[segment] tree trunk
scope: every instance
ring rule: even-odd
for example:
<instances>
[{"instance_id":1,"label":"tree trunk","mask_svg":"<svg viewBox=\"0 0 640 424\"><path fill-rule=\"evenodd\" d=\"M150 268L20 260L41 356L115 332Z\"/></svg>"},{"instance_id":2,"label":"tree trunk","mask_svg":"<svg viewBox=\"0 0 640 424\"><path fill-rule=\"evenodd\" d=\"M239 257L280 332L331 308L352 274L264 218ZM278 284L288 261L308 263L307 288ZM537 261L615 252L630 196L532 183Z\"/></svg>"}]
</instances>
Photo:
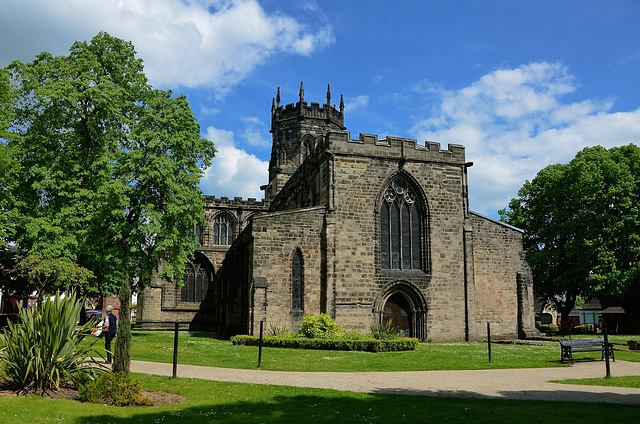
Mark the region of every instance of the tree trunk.
<instances>
[{"instance_id":1,"label":"tree trunk","mask_svg":"<svg viewBox=\"0 0 640 424\"><path fill-rule=\"evenodd\" d=\"M122 372L128 375L130 371L131 353L131 326L130 313L131 291L131 286L129 281L125 280L122 285L119 291L120 308L119 313L119 321L117 329L117 337L115 345L113 370L116 372Z\"/></svg>"}]
</instances>

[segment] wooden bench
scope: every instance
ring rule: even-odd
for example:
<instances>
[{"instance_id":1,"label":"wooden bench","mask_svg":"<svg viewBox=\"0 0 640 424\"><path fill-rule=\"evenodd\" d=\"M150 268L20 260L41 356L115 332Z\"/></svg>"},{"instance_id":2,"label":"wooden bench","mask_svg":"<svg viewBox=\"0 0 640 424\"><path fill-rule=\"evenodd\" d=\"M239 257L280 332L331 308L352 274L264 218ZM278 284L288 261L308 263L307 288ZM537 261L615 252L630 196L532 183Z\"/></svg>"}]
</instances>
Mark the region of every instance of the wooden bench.
<instances>
[{"instance_id":1,"label":"wooden bench","mask_svg":"<svg viewBox=\"0 0 640 424\"><path fill-rule=\"evenodd\" d=\"M561 347L561 363L564 363L564 359L569 359L572 365L574 363L573 356L573 352L585 352L600 351L602 355L600 359L604 359L605 355L605 345L603 339L558 339ZM609 356L614 362L615 360L614 353L612 344L609 344Z\"/></svg>"}]
</instances>

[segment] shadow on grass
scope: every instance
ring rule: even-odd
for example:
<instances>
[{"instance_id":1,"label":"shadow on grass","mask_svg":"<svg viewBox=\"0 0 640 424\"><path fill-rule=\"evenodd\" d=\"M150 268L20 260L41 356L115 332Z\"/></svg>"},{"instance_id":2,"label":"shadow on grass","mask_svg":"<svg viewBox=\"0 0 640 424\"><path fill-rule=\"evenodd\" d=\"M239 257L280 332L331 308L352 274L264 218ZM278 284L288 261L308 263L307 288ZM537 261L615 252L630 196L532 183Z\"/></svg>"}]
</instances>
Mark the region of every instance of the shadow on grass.
<instances>
[{"instance_id":1,"label":"shadow on grass","mask_svg":"<svg viewBox=\"0 0 640 424\"><path fill-rule=\"evenodd\" d=\"M295 423L299 424L314 423L379 423L390 422L409 423L458 422L490 423L494 424L520 422L537 418L547 423L584 421L591 423L611 423L614 416L617 422L635 422L640 416L637 406L623 405L533 401L449 398L414 396L401 396L386 394L357 394L326 391L324 395L312 396L274 396L261 400L247 400L223 404L214 402L171 409L140 408L126 418L113 414L102 414L76 419L75 423L95 422L142 423L190 423L211 422L227 424L234 423Z\"/></svg>"}]
</instances>

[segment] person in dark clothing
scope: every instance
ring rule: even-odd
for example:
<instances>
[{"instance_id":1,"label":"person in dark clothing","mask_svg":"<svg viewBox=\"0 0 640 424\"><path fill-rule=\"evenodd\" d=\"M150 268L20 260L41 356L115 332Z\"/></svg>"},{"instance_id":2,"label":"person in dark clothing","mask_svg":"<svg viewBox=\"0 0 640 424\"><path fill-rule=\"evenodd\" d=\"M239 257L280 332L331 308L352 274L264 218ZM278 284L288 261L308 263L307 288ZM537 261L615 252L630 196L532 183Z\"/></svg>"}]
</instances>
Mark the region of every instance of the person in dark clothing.
<instances>
[{"instance_id":1,"label":"person in dark clothing","mask_svg":"<svg viewBox=\"0 0 640 424\"><path fill-rule=\"evenodd\" d=\"M112 313L113 309L112 305L108 305L106 309L107 314L105 322L104 337L105 335L105 346L107 357L105 364L112 364L112 357L111 346L112 340L116 337L117 329L117 317Z\"/></svg>"}]
</instances>

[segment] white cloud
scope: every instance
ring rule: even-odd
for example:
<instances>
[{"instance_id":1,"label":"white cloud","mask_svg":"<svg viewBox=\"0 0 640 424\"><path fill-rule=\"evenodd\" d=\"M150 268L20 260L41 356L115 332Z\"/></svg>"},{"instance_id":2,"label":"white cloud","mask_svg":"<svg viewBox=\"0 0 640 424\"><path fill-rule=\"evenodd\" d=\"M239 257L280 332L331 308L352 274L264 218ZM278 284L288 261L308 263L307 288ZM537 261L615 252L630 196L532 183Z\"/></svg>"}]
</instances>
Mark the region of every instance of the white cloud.
<instances>
[{"instance_id":1,"label":"white cloud","mask_svg":"<svg viewBox=\"0 0 640 424\"><path fill-rule=\"evenodd\" d=\"M365 95L361 95L353 98L350 98L345 101L345 110L350 112L358 108L368 105L369 101L369 96Z\"/></svg>"},{"instance_id":2,"label":"white cloud","mask_svg":"<svg viewBox=\"0 0 640 424\"><path fill-rule=\"evenodd\" d=\"M152 84L161 86L212 87L220 97L250 73L255 67L274 55L283 53L309 55L314 51L335 42L331 26L327 25L312 28L284 14L267 14L256 0L179 1L175 0L106 0L96 1L74 0L9 0L4 2L0 18L0 67L14 59L31 60L39 51L47 50L56 55L66 53L74 40L89 40L102 30L120 38L132 41L138 53L145 63L145 71Z\"/></svg>"},{"instance_id":3,"label":"white cloud","mask_svg":"<svg viewBox=\"0 0 640 424\"><path fill-rule=\"evenodd\" d=\"M226 196L231 198L236 197L262 199L265 195L260 189L261 185L268 184L268 162L261 160L255 156L235 147L234 133L230 131L208 127L206 138L214 142L217 151L216 155L201 181L200 186L205 193L219 197Z\"/></svg>"},{"instance_id":4,"label":"white cloud","mask_svg":"<svg viewBox=\"0 0 640 424\"><path fill-rule=\"evenodd\" d=\"M242 117L241 120L245 126L242 132L242 137L249 145L260 147L269 147L271 143L267 136L269 131L266 125L257 117Z\"/></svg>"},{"instance_id":5,"label":"white cloud","mask_svg":"<svg viewBox=\"0 0 640 424\"><path fill-rule=\"evenodd\" d=\"M567 163L584 147L598 145L609 147L640 142L640 110L611 113L612 102L591 100L562 104L562 96L577 90L575 79L562 64L542 62L519 66L514 69L501 69L483 76L477 81L459 90L428 89L432 92L439 92L441 97L438 113L433 117L419 121L410 132L420 141L433 140L466 146L466 159L475 163L469 170L470 208L495 217L498 209L505 207L527 179L531 180L539 170L553 163Z\"/></svg>"}]
</instances>

